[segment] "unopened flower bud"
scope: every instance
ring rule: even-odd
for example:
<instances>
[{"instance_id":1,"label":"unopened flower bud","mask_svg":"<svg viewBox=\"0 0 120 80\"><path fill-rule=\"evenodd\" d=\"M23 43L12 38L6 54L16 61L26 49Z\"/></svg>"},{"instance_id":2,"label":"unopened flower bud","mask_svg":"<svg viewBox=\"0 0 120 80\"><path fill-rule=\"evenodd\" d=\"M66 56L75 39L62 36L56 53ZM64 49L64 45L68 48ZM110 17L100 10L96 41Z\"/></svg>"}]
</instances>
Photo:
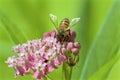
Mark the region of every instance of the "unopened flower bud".
<instances>
[{"instance_id":1,"label":"unopened flower bud","mask_svg":"<svg viewBox=\"0 0 120 80\"><path fill-rule=\"evenodd\" d=\"M66 61L66 57L62 55L60 55L60 61L65 62Z\"/></svg>"},{"instance_id":2,"label":"unopened flower bud","mask_svg":"<svg viewBox=\"0 0 120 80\"><path fill-rule=\"evenodd\" d=\"M46 38L50 36L50 33L46 32L43 34L43 38Z\"/></svg>"},{"instance_id":3,"label":"unopened flower bud","mask_svg":"<svg viewBox=\"0 0 120 80\"><path fill-rule=\"evenodd\" d=\"M74 55L77 55L79 53L79 49L75 48L71 49L71 50Z\"/></svg>"},{"instance_id":4,"label":"unopened flower bud","mask_svg":"<svg viewBox=\"0 0 120 80\"><path fill-rule=\"evenodd\" d=\"M74 46L75 48L79 48L80 47L80 43L78 42L74 42Z\"/></svg>"},{"instance_id":5,"label":"unopened flower bud","mask_svg":"<svg viewBox=\"0 0 120 80\"><path fill-rule=\"evenodd\" d=\"M50 33L50 34L53 38L56 34L55 30L52 30Z\"/></svg>"},{"instance_id":6,"label":"unopened flower bud","mask_svg":"<svg viewBox=\"0 0 120 80\"><path fill-rule=\"evenodd\" d=\"M69 42L67 46L67 50L69 50L73 48L73 42Z\"/></svg>"},{"instance_id":7,"label":"unopened flower bud","mask_svg":"<svg viewBox=\"0 0 120 80\"><path fill-rule=\"evenodd\" d=\"M67 50L64 48L62 48L62 52L63 54L66 53Z\"/></svg>"},{"instance_id":8,"label":"unopened flower bud","mask_svg":"<svg viewBox=\"0 0 120 80\"><path fill-rule=\"evenodd\" d=\"M71 30L70 33L70 37L71 41L75 41L74 40L76 36L76 32Z\"/></svg>"}]
</instances>

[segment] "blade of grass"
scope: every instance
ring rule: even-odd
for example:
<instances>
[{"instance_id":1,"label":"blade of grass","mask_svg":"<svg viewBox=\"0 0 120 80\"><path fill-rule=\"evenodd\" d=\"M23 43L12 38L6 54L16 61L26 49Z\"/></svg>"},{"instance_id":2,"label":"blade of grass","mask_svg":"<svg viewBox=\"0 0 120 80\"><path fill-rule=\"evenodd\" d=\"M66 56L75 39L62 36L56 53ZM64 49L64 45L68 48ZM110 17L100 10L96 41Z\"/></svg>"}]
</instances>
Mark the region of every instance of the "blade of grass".
<instances>
[{"instance_id":1,"label":"blade of grass","mask_svg":"<svg viewBox=\"0 0 120 80\"><path fill-rule=\"evenodd\" d=\"M24 41L26 41L26 39L21 30L12 22L6 14L0 11L0 20L4 27L8 33L9 36L10 34L10 37L15 44L19 44L23 42Z\"/></svg>"},{"instance_id":2,"label":"blade of grass","mask_svg":"<svg viewBox=\"0 0 120 80\"><path fill-rule=\"evenodd\" d=\"M120 6L119 4L120 3L116 1L118 0L114 0L113 3L113 4L110 9L107 16L106 15L105 21L104 21L100 31L98 33L89 50L85 61L83 67L80 78L79 80L85 80L93 74L96 70L100 68L100 66L101 66L114 55L114 49L112 48L116 47L117 49L116 44L117 43L119 42L119 35L120 37L119 31L120 27L119 29L120 25L119 26L120 17L119 19L120 15L120 11L118 10ZM109 53L112 51L112 52L110 55Z\"/></svg>"},{"instance_id":3,"label":"blade of grass","mask_svg":"<svg viewBox=\"0 0 120 80\"><path fill-rule=\"evenodd\" d=\"M105 79L110 80L119 80L120 78L120 57L119 59L112 68L110 72L109 73L108 77ZM120 48L118 53L120 54Z\"/></svg>"},{"instance_id":4,"label":"blade of grass","mask_svg":"<svg viewBox=\"0 0 120 80\"><path fill-rule=\"evenodd\" d=\"M119 51L117 50L118 51L116 55L112 57L110 61L109 61L101 67L99 67L101 68L97 70L88 80L104 80L106 77L108 72L109 72L116 62L120 60L120 49ZM109 80L109 79L108 78L108 80Z\"/></svg>"}]
</instances>

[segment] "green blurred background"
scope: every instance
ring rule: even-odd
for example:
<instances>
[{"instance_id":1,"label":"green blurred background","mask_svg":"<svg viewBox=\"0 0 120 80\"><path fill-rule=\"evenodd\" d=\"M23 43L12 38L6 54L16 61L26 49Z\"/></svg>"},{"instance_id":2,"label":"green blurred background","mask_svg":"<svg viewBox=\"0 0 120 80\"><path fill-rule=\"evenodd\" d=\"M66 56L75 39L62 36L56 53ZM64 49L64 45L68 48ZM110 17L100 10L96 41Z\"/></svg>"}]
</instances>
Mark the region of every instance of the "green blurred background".
<instances>
[{"instance_id":1,"label":"green blurred background","mask_svg":"<svg viewBox=\"0 0 120 80\"><path fill-rule=\"evenodd\" d=\"M23 43L29 40L40 38L42 38L43 33L44 33L56 28L54 26L51 22L49 18L49 14L52 13L56 15L58 17L59 21L64 18L66 17L70 19L77 17L81 18L80 22L71 29L76 30L77 34L76 41L80 42L81 44L80 56L80 60L78 64L74 67L73 71L72 80L120 80L120 27L120 0L0 0L0 80L35 80L29 75L27 75L23 77L19 76L16 78L14 78L14 72L12 68L8 68L7 64L5 64L5 62L9 56L15 55L17 55L12 52L12 47L15 45ZM53 80L61 80L61 67L54 71L50 74L50 78Z\"/></svg>"}]
</instances>

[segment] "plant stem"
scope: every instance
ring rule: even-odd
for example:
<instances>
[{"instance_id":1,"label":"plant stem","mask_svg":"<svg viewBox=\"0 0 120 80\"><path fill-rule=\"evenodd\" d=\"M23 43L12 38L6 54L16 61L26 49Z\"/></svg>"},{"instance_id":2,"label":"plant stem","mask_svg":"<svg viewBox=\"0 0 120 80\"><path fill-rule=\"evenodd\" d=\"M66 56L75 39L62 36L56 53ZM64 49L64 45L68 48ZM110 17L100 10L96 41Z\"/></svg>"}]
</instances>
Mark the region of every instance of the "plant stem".
<instances>
[{"instance_id":1,"label":"plant stem","mask_svg":"<svg viewBox=\"0 0 120 80\"><path fill-rule=\"evenodd\" d=\"M48 80L53 80L48 74L47 76Z\"/></svg>"},{"instance_id":2,"label":"plant stem","mask_svg":"<svg viewBox=\"0 0 120 80\"><path fill-rule=\"evenodd\" d=\"M62 63L62 79L60 80L64 80L65 76L64 73L65 75L64 69L64 65Z\"/></svg>"},{"instance_id":3,"label":"plant stem","mask_svg":"<svg viewBox=\"0 0 120 80\"><path fill-rule=\"evenodd\" d=\"M70 76L69 80L73 79L72 78L72 73L73 67L70 67L70 71L69 78Z\"/></svg>"},{"instance_id":4,"label":"plant stem","mask_svg":"<svg viewBox=\"0 0 120 80\"><path fill-rule=\"evenodd\" d=\"M45 80L47 80L47 77L44 77L46 78L42 78Z\"/></svg>"},{"instance_id":5,"label":"plant stem","mask_svg":"<svg viewBox=\"0 0 120 80\"><path fill-rule=\"evenodd\" d=\"M67 80L67 71L66 66L67 68L66 63L63 63L63 69L64 75L64 79Z\"/></svg>"},{"instance_id":6,"label":"plant stem","mask_svg":"<svg viewBox=\"0 0 120 80\"><path fill-rule=\"evenodd\" d=\"M63 76L62 80L69 80L69 66L65 63L63 63L63 74L62 78Z\"/></svg>"},{"instance_id":7,"label":"plant stem","mask_svg":"<svg viewBox=\"0 0 120 80\"><path fill-rule=\"evenodd\" d=\"M63 63L62 70L62 79L60 80L72 80L72 73L73 67L68 66L66 63Z\"/></svg>"}]
</instances>

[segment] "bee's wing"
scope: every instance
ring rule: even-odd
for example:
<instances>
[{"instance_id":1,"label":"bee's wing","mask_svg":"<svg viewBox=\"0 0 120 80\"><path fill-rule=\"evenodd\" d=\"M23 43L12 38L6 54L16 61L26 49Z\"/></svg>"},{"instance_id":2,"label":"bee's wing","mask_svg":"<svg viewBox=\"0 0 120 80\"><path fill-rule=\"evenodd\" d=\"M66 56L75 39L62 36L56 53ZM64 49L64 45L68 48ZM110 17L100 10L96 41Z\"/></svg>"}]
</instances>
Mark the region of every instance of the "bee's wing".
<instances>
[{"instance_id":1,"label":"bee's wing","mask_svg":"<svg viewBox=\"0 0 120 80\"><path fill-rule=\"evenodd\" d=\"M79 22L80 18L73 18L70 23L70 25L67 30L69 29L77 23Z\"/></svg>"},{"instance_id":2,"label":"bee's wing","mask_svg":"<svg viewBox=\"0 0 120 80\"><path fill-rule=\"evenodd\" d=\"M56 16L52 14L50 14L50 19L56 28L57 30L58 24L57 16Z\"/></svg>"}]
</instances>

